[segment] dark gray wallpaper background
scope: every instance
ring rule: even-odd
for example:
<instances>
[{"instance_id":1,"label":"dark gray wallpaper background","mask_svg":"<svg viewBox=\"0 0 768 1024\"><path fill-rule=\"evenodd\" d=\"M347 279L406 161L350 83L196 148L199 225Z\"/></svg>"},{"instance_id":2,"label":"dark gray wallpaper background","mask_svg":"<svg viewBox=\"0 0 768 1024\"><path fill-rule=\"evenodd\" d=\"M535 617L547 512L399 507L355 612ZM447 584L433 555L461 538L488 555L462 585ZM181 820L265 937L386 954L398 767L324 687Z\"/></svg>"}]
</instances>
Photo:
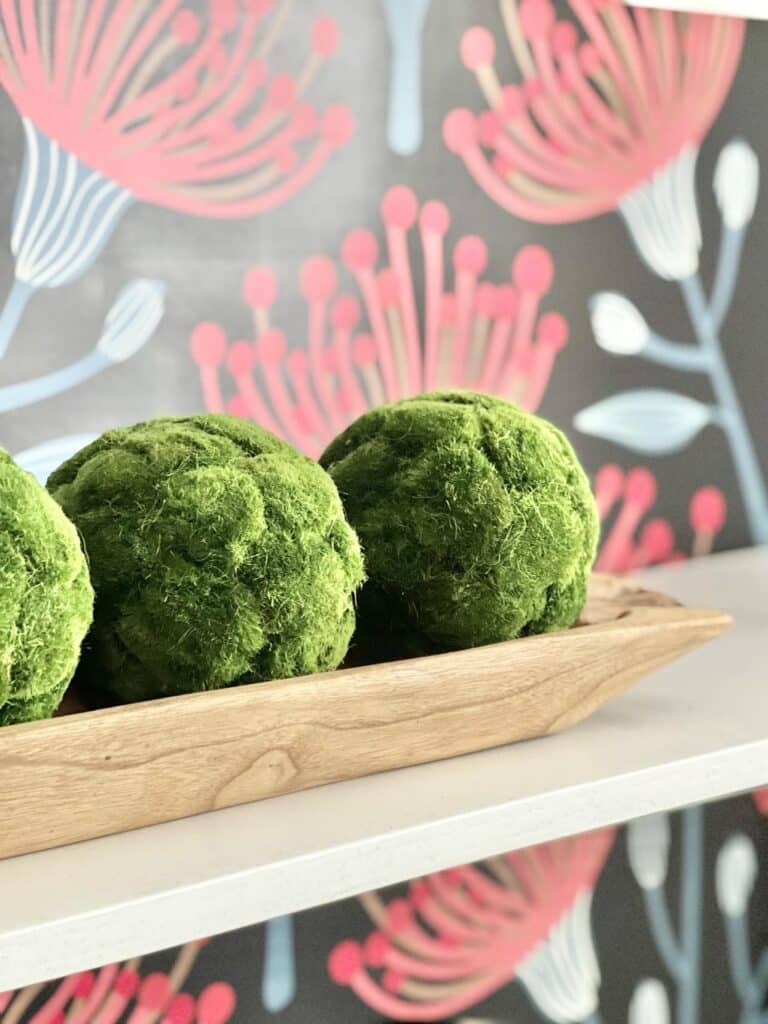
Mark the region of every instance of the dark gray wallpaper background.
<instances>
[{"instance_id":1,"label":"dark gray wallpaper background","mask_svg":"<svg viewBox=\"0 0 768 1024\"><path fill-rule=\"evenodd\" d=\"M542 243L554 254L556 278L547 306L566 315L572 338L558 360L540 412L569 431L590 473L609 460L630 467L646 460L612 444L579 435L572 426L573 415L585 406L627 387L670 387L709 401L707 381L632 358L613 358L596 347L587 315L588 298L598 290L617 289L629 296L659 331L687 341L690 331L677 287L657 279L640 261L616 213L578 224L546 227L516 219L497 207L472 181L459 158L446 151L440 132L444 115L455 106L484 109L476 82L457 57L461 35L471 23L486 24L498 39L497 65L503 82L514 77L495 0L434 0L427 17L423 46L424 140L416 155L401 158L388 149L385 130L388 77L388 42L382 10L376 1L304 0L296 5L280 40L274 66L296 70L304 57L311 20L319 14L331 14L342 28L341 50L324 65L309 94L315 104L342 101L353 109L357 132L302 193L272 212L243 222L204 220L142 203L130 208L97 263L77 282L33 296L0 371L0 384L15 382L66 365L91 347L112 298L123 283L138 275L167 282L166 315L152 340L135 357L62 395L0 417L0 443L14 452L66 433L94 432L163 413L186 413L203 408L196 368L188 353L189 330L200 320L220 320L231 337L248 336L250 316L241 299L241 276L252 263L266 263L279 275L280 295L274 318L295 346L305 344L305 308L298 289L298 270L304 259L321 252L337 256L342 237L353 227L370 227L383 238L378 209L382 195L392 184L407 183L422 201L437 197L448 204L452 217L451 239L474 232L487 241L491 257L485 279L504 281L513 254L528 241ZM766 257L768 253L768 197L763 197L750 229L736 295L723 335L730 365L767 474L768 470ZM698 166L698 191L704 238L702 269L708 281L716 255L719 226L711 185L715 160L723 143L742 135L763 160L768 149L765 103L768 24L751 23L738 75L723 110L704 143ZM716 428L709 427L683 453L652 460L660 491L655 512L669 518L687 544L687 501L698 487L713 482L729 497L729 519L717 547L742 546L748 539L727 446ZM4 96L0 100L0 275L10 286L13 266L9 249L11 210L22 157L22 133L18 115Z\"/></svg>"}]
</instances>

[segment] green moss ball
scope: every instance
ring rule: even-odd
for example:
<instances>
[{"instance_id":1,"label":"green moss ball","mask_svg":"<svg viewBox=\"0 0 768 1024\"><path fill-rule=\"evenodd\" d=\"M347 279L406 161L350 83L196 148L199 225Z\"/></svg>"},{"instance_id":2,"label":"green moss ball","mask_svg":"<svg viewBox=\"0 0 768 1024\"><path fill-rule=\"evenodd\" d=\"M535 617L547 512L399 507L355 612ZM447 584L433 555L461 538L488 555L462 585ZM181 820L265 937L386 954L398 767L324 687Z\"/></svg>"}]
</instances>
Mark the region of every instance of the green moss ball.
<instances>
[{"instance_id":1,"label":"green moss ball","mask_svg":"<svg viewBox=\"0 0 768 1024\"><path fill-rule=\"evenodd\" d=\"M361 643L401 655L423 650L459 649L569 627L582 609L598 536L598 516L587 478L567 438L549 423L500 398L469 392L439 392L420 395L365 413L330 444L321 459L339 489L350 522L357 531L365 553L369 581L362 590L359 615Z\"/></svg>"},{"instance_id":2,"label":"green moss ball","mask_svg":"<svg viewBox=\"0 0 768 1024\"><path fill-rule=\"evenodd\" d=\"M92 620L93 596L87 565L76 529L34 477L17 466L6 452L0 450L0 726L49 717L55 711L77 666L81 642Z\"/></svg>"},{"instance_id":3,"label":"green moss ball","mask_svg":"<svg viewBox=\"0 0 768 1024\"><path fill-rule=\"evenodd\" d=\"M107 432L59 467L48 480L49 490L82 532L97 596L89 653L83 661L83 683L126 702L328 670L342 661L354 628L354 593L363 578L362 558L355 532L348 526L335 485L318 465L260 427L225 415L200 415L183 418L163 418Z\"/></svg>"}]
</instances>

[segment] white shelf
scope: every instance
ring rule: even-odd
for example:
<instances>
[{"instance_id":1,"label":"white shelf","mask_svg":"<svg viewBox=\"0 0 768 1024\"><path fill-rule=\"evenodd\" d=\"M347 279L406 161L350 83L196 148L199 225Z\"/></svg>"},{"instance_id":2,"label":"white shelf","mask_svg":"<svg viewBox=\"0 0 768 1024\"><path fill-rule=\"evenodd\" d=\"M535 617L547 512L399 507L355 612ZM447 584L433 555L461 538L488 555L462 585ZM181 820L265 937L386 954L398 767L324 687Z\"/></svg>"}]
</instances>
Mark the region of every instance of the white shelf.
<instances>
[{"instance_id":1,"label":"white shelf","mask_svg":"<svg viewBox=\"0 0 768 1024\"><path fill-rule=\"evenodd\" d=\"M651 583L698 607L719 607L733 613L737 623L729 634L642 682L581 725L562 735L278 798L126 834L0 862L0 991L250 924L456 864L652 812L716 798L768 783L768 691L764 641L768 624L768 549L731 553L646 574Z\"/></svg>"},{"instance_id":2,"label":"white shelf","mask_svg":"<svg viewBox=\"0 0 768 1024\"><path fill-rule=\"evenodd\" d=\"M628 0L634 6L671 9L677 11L739 16L748 18L763 19L768 18L768 0Z\"/></svg>"}]
</instances>

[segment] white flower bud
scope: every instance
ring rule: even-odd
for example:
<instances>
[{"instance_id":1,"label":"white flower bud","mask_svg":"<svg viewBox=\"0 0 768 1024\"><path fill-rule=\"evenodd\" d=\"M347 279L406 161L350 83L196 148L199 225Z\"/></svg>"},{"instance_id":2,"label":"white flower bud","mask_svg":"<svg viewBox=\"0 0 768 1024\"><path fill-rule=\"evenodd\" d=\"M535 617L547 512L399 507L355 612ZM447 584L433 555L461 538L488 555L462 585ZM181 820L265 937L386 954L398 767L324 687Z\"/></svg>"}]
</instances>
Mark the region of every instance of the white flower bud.
<instances>
[{"instance_id":1,"label":"white flower bud","mask_svg":"<svg viewBox=\"0 0 768 1024\"><path fill-rule=\"evenodd\" d=\"M670 1018L670 1009L666 991L663 985L659 980L652 978L645 978L636 987L630 1004L628 1019L629 1024L669 1024Z\"/></svg>"},{"instance_id":2,"label":"white flower bud","mask_svg":"<svg viewBox=\"0 0 768 1024\"><path fill-rule=\"evenodd\" d=\"M630 300L617 292L599 292L590 301L590 313L593 330L597 344L604 350L610 353L620 355L632 355L641 351L647 343L650 331L647 323L642 315Z\"/></svg>"},{"instance_id":3,"label":"white flower bud","mask_svg":"<svg viewBox=\"0 0 768 1024\"><path fill-rule=\"evenodd\" d=\"M628 855L631 869L637 882L645 890L660 888L666 880L670 842L670 826L668 814L653 814L631 821L627 827L627 835Z\"/></svg>"},{"instance_id":4,"label":"white flower bud","mask_svg":"<svg viewBox=\"0 0 768 1024\"><path fill-rule=\"evenodd\" d=\"M745 913L754 887L758 869L758 864L754 844L745 834L737 834L732 836L724 843L719 852L716 865L716 891L718 904L722 913L730 917L740 917Z\"/></svg>"},{"instance_id":5,"label":"white flower bud","mask_svg":"<svg viewBox=\"0 0 768 1024\"><path fill-rule=\"evenodd\" d=\"M754 151L747 142L741 139L734 139L721 150L716 165L713 182L716 199L724 222L730 229L737 230L742 228L751 221L755 209L759 186L759 161Z\"/></svg>"},{"instance_id":6,"label":"white flower bud","mask_svg":"<svg viewBox=\"0 0 768 1024\"><path fill-rule=\"evenodd\" d=\"M123 362L136 353L151 337L164 314L165 287L162 282L146 279L137 279L122 288L106 316L101 337L95 347L113 363Z\"/></svg>"}]
</instances>

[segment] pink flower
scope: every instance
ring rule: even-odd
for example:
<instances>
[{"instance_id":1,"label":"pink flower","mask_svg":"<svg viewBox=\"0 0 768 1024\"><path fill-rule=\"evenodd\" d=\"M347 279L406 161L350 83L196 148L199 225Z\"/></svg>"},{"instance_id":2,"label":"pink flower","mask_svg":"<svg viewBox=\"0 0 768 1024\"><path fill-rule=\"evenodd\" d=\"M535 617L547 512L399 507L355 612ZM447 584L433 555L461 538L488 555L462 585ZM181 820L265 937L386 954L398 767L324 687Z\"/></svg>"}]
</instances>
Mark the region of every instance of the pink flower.
<instances>
[{"instance_id":1,"label":"pink flower","mask_svg":"<svg viewBox=\"0 0 768 1024\"><path fill-rule=\"evenodd\" d=\"M637 467L626 473L617 465L605 464L596 474L594 488L599 515L604 527L604 534L596 565L599 571L624 572L655 564L682 560L686 556L676 548L676 539L671 525L666 519L655 517L642 522L656 501L658 488L654 474L646 467ZM690 502L689 517L693 535L692 555L696 557L710 553L717 535L724 526L727 510L724 494L717 487L707 486L695 492ZM612 515L613 519L609 529L605 528Z\"/></svg>"},{"instance_id":2,"label":"pink flower","mask_svg":"<svg viewBox=\"0 0 768 1024\"><path fill-rule=\"evenodd\" d=\"M339 265L324 254L308 260L301 269L300 289L307 308L306 346L292 349L284 333L273 325L272 311L277 299L277 281L268 267L254 266L245 276L242 293L253 315L253 339L229 342L222 327L209 321L196 325L189 342L199 371L206 408L248 416L315 456L349 422L368 408L422 391L443 387L471 387L510 397L532 411L540 405L558 353L568 340L568 325L560 313L540 311L542 300L552 285L554 270L550 253L540 246L527 245L514 256L508 281L493 283L483 278L489 257L485 241L474 235L460 237L450 253L445 243L451 220L446 206L436 201L419 204L412 190L402 186L389 189L380 205L387 250L382 255L376 234L364 229L351 230L341 244L341 263L354 287L348 291L340 285ZM412 266L411 233L419 232L424 272ZM235 394L225 400L220 377L224 367L234 383ZM450 257L453 283L448 283L445 267ZM422 278L424 291L417 297L417 281Z\"/></svg>"},{"instance_id":3,"label":"pink flower","mask_svg":"<svg viewBox=\"0 0 768 1024\"><path fill-rule=\"evenodd\" d=\"M36 0L21 0L19 14L14 4L3 6L2 25L7 43L0 61L0 80L22 116L29 135L36 131L61 148L61 161L69 154L139 199L202 216L240 217L263 211L296 192L352 131L347 108L332 107L320 115L303 97L320 64L337 50L339 30L329 18L318 18L310 32L309 55L298 74L274 73L269 67L279 22L266 17L271 4L246 4L209 0L203 17L179 0L163 0L155 4L122 0L106 12L104 0L94 0L89 5L55 4L48 16L39 15ZM297 154L310 143L303 162Z\"/></svg>"},{"instance_id":4,"label":"pink flower","mask_svg":"<svg viewBox=\"0 0 768 1024\"><path fill-rule=\"evenodd\" d=\"M111 964L94 971L84 971L51 983L39 994L37 985L14 992L0 993L0 1013L8 1012L22 1024L60 1024L65 1020L70 1024L114 1024L121 1019L130 1024L226 1024L234 1012L236 1001L234 989L224 981L208 984L196 997L182 990L205 940L189 943L178 951L174 965L168 974L158 971L140 975L138 959L125 964Z\"/></svg>"},{"instance_id":5,"label":"pink flower","mask_svg":"<svg viewBox=\"0 0 768 1024\"><path fill-rule=\"evenodd\" d=\"M269 18L270 3L207 0L200 15L179 0L124 0L38 4L36 0L17 0L0 8L0 82L23 118L25 157L14 210L11 246L16 263L14 283L0 318L0 357L7 346L25 306L35 289L57 287L75 280L93 264L131 203L140 200L198 216L233 219L258 214L290 198L314 177L334 149L346 143L354 128L349 110L337 105L318 112L304 97L316 73L338 45L338 30L332 19L320 18L310 27L309 54L295 75L273 71L270 65L283 16L278 11Z\"/></svg>"},{"instance_id":6,"label":"pink flower","mask_svg":"<svg viewBox=\"0 0 768 1024\"><path fill-rule=\"evenodd\" d=\"M347 939L333 948L328 961L329 974L336 983L349 986L376 1012L401 1021L431 1021L454 1015L479 1002L518 977L545 1016L556 1022L583 1021L597 1010L600 977L591 934L590 913L593 890L614 841L615 828L606 829L545 844L485 861L481 867L470 865L431 875L412 883L408 897L384 904L375 893L360 898L377 927L362 944Z\"/></svg>"},{"instance_id":7,"label":"pink flower","mask_svg":"<svg viewBox=\"0 0 768 1024\"><path fill-rule=\"evenodd\" d=\"M504 5L505 26L514 58L523 77L521 84L501 85L494 66L495 41L487 30L478 26L467 30L461 43L461 60L475 75L489 108L479 117L464 109L451 111L444 122L444 138L449 149L460 155L473 178L499 205L516 216L543 223L562 223L589 218L618 208L644 260L663 278L680 280L697 271L700 233L694 190L694 174L699 145L725 99L739 60L745 28L741 19L694 14L681 18L671 12L626 8L621 0L568 0L575 20L558 20L551 0L511 0Z\"/></svg>"}]
</instances>

